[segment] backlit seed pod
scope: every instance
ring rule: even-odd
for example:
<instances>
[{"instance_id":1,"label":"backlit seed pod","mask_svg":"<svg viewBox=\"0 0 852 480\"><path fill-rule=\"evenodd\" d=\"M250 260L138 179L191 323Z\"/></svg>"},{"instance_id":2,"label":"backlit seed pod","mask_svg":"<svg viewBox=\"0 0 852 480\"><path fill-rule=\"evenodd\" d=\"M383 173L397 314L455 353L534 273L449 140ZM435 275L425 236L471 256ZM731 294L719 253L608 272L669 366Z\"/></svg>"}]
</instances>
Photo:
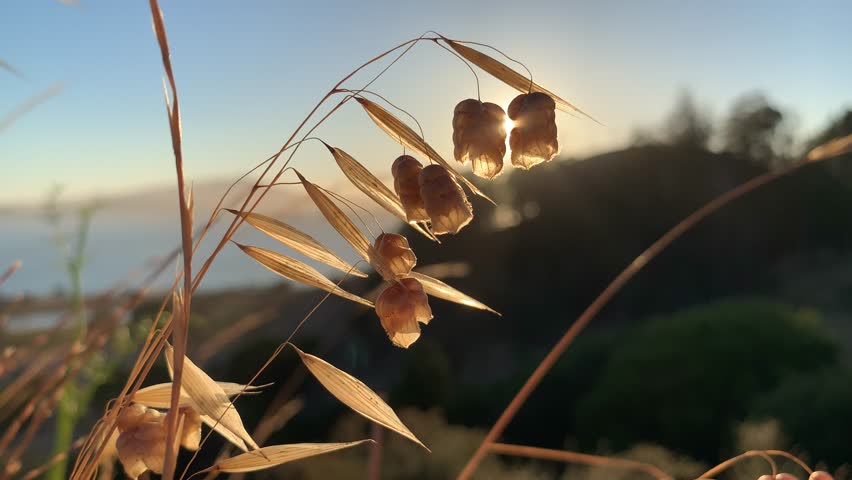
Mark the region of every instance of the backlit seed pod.
<instances>
[{"instance_id":1,"label":"backlit seed pod","mask_svg":"<svg viewBox=\"0 0 852 480\"><path fill-rule=\"evenodd\" d=\"M447 169L439 165L429 165L422 170L419 176L420 191L426 211L430 219L433 233L437 235L450 233L456 234L473 219L472 207L462 189Z\"/></svg>"},{"instance_id":2,"label":"backlit seed pod","mask_svg":"<svg viewBox=\"0 0 852 480\"><path fill-rule=\"evenodd\" d=\"M117 454L129 478L135 479L145 471L150 470L156 473L162 473L165 454L166 431L164 423L165 415L155 410L134 404L128 407L123 408L117 419L117 426L120 433L116 441Z\"/></svg>"},{"instance_id":3,"label":"backlit seed pod","mask_svg":"<svg viewBox=\"0 0 852 480\"><path fill-rule=\"evenodd\" d=\"M423 168L421 163L411 156L404 155L397 158L392 165L392 173L394 180L394 187L397 194L399 196L409 222L424 222L429 221L429 217L426 212L420 192L420 187L418 181L418 176Z\"/></svg>"},{"instance_id":4,"label":"backlit seed pod","mask_svg":"<svg viewBox=\"0 0 852 480\"><path fill-rule=\"evenodd\" d=\"M373 246L371 254L375 259L371 262L376 270L385 280L392 281L397 278L409 275L412 269L416 264L416 257L411 249L407 240L404 236L390 233L382 233L377 237Z\"/></svg>"},{"instance_id":5,"label":"backlit seed pod","mask_svg":"<svg viewBox=\"0 0 852 480\"><path fill-rule=\"evenodd\" d=\"M828 473L824 471L815 471L810 475L809 480L833 480L833 476Z\"/></svg>"},{"instance_id":6,"label":"backlit seed pod","mask_svg":"<svg viewBox=\"0 0 852 480\"><path fill-rule=\"evenodd\" d=\"M463 164L468 161L472 161L472 169L475 174L489 180L500 174L503 168L503 161L506 151L505 141L506 137L505 123L506 115L502 108L495 104L472 99L468 99L461 102L455 107L453 121L453 129L454 155L456 160Z\"/></svg>"},{"instance_id":7,"label":"backlit seed pod","mask_svg":"<svg viewBox=\"0 0 852 480\"><path fill-rule=\"evenodd\" d=\"M201 436L201 421L200 414L193 409L188 407L183 407L179 410L183 418L183 424L181 432L181 446L191 451L196 451L199 447Z\"/></svg>"},{"instance_id":8,"label":"backlit seed pod","mask_svg":"<svg viewBox=\"0 0 852 480\"><path fill-rule=\"evenodd\" d=\"M549 96L539 92L519 95L511 102L508 108L508 115L515 123L510 135L511 159L514 166L523 169L528 169L540 163L552 160L558 152L557 128L555 121L555 101Z\"/></svg>"},{"instance_id":9,"label":"backlit seed pod","mask_svg":"<svg viewBox=\"0 0 852 480\"><path fill-rule=\"evenodd\" d=\"M787 473L780 473L775 476L775 480L799 480L794 475Z\"/></svg>"},{"instance_id":10,"label":"backlit seed pod","mask_svg":"<svg viewBox=\"0 0 852 480\"><path fill-rule=\"evenodd\" d=\"M393 344L406 349L419 338L420 334L419 322L427 325L432 318L432 313L428 302L428 298L420 282L412 278L403 278L387 287L379 296L376 302L376 311L383 327Z\"/></svg>"}]
</instances>

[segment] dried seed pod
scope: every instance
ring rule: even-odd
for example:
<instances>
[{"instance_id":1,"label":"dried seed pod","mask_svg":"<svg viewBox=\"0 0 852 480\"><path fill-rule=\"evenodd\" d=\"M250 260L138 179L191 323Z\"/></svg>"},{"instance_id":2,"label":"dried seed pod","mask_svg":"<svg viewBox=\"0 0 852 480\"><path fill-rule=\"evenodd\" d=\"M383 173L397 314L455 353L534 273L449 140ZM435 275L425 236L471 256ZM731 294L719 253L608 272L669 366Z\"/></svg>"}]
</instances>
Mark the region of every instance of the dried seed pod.
<instances>
[{"instance_id":1,"label":"dried seed pod","mask_svg":"<svg viewBox=\"0 0 852 480\"><path fill-rule=\"evenodd\" d=\"M472 207L462 189L446 168L439 165L429 165L422 170L419 176L419 182L421 195L432 226L432 230L436 235L449 233L456 234L473 219Z\"/></svg>"},{"instance_id":2,"label":"dried seed pod","mask_svg":"<svg viewBox=\"0 0 852 480\"><path fill-rule=\"evenodd\" d=\"M389 286L381 293L376 302L376 311L383 327L394 345L406 348L415 342L420 336L420 328L418 322L426 324L432 319L432 313L428 302L428 298L420 282L412 278L403 278Z\"/></svg>"},{"instance_id":3,"label":"dried seed pod","mask_svg":"<svg viewBox=\"0 0 852 480\"><path fill-rule=\"evenodd\" d=\"M183 417L183 423L181 433L181 446L191 451L195 451L199 448L201 436L201 419L200 414L193 409L188 407L184 407L180 409L180 413Z\"/></svg>"},{"instance_id":4,"label":"dried seed pod","mask_svg":"<svg viewBox=\"0 0 852 480\"><path fill-rule=\"evenodd\" d=\"M823 471L815 471L810 475L809 480L833 480L833 476L827 472Z\"/></svg>"},{"instance_id":5,"label":"dried seed pod","mask_svg":"<svg viewBox=\"0 0 852 480\"><path fill-rule=\"evenodd\" d=\"M471 160L473 172L477 175L490 180L501 173L506 149L505 141L506 137L505 123L506 115L502 108L494 103L482 102L475 99L468 99L461 102L455 107L453 121L453 129L454 155L456 160L463 164Z\"/></svg>"},{"instance_id":6,"label":"dried seed pod","mask_svg":"<svg viewBox=\"0 0 852 480\"><path fill-rule=\"evenodd\" d=\"M392 281L397 278L406 276L410 274L412 269L416 264L416 257L411 249L407 240L404 236L391 233L382 233L376 239L371 254L371 262L376 270L385 280Z\"/></svg>"},{"instance_id":7,"label":"dried seed pod","mask_svg":"<svg viewBox=\"0 0 852 480\"><path fill-rule=\"evenodd\" d=\"M418 181L418 176L423 168L421 163L414 158L408 155L402 155L395 160L392 166L392 173L394 180L394 187L397 194L399 196L409 222L422 222L429 221L420 192L420 187Z\"/></svg>"},{"instance_id":8,"label":"dried seed pod","mask_svg":"<svg viewBox=\"0 0 852 480\"><path fill-rule=\"evenodd\" d=\"M155 410L135 404L128 407L123 408L118 417L117 424L120 433L116 441L116 448L118 456L128 476L134 479L149 469L156 473L162 473L166 447L166 432L164 423L165 415Z\"/></svg>"},{"instance_id":9,"label":"dried seed pod","mask_svg":"<svg viewBox=\"0 0 852 480\"><path fill-rule=\"evenodd\" d=\"M780 473L775 476L775 480L799 480L794 475L787 473Z\"/></svg>"},{"instance_id":10,"label":"dried seed pod","mask_svg":"<svg viewBox=\"0 0 852 480\"><path fill-rule=\"evenodd\" d=\"M515 125L510 134L511 159L514 166L523 169L528 169L540 163L552 160L558 152L557 128L555 121L555 102L550 96L539 92L534 92L527 94L522 94L513 99L508 108L508 116L513 120Z\"/></svg>"}]
</instances>

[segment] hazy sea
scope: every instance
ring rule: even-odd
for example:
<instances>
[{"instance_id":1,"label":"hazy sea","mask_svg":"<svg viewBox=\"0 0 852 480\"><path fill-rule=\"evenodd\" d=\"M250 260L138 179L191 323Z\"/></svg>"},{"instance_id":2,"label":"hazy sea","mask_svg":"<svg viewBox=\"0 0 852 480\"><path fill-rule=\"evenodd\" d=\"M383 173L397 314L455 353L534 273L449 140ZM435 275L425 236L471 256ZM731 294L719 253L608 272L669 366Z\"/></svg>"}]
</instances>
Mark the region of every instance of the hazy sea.
<instances>
[{"instance_id":1,"label":"hazy sea","mask_svg":"<svg viewBox=\"0 0 852 480\"><path fill-rule=\"evenodd\" d=\"M96 216L92 224L86 251L86 260L83 273L84 289L88 295L110 288L133 272L150 271L141 268L166 255L180 244L179 226L175 223L158 221L150 218L143 220ZM68 277L50 226L42 218L0 217L0 269L4 270L12 261L21 260L22 266L0 289L0 295L7 297L17 295L39 296L68 290ZM281 279L248 257L232 244L228 244L220 254L202 283L202 289L213 290L237 287L269 285ZM309 233L348 261L357 261L357 256L332 228L315 217L287 219L293 225ZM245 224L234 238L240 242L269 248L312 263ZM196 270L212 250L224 231L224 223L211 231L196 256ZM170 266L154 283L155 290L168 288L174 278L175 266ZM314 264L322 273L331 274L335 271Z\"/></svg>"}]
</instances>

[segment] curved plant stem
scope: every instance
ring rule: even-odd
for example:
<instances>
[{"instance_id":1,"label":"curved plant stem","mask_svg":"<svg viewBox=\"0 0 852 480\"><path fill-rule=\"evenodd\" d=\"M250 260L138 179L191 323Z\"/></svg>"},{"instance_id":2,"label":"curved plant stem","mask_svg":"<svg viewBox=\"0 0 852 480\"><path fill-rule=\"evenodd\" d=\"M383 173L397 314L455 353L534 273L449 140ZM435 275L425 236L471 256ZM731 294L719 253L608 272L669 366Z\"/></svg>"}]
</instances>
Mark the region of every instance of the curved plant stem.
<instances>
[{"instance_id":1,"label":"curved plant stem","mask_svg":"<svg viewBox=\"0 0 852 480\"><path fill-rule=\"evenodd\" d=\"M723 462L707 471L698 477L699 480L712 478L745 459L756 457L761 457L769 463L773 477L774 477L777 472L777 467L775 463L767 453L766 451L755 450L751 450Z\"/></svg>"},{"instance_id":2,"label":"curved plant stem","mask_svg":"<svg viewBox=\"0 0 852 480\"><path fill-rule=\"evenodd\" d=\"M772 456L780 456L788 459L792 461L798 465L810 475L814 470L803 461L797 457L785 451L777 450L766 450L765 453Z\"/></svg>"},{"instance_id":3,"label":"curved plant stem","mask_svg":"<svg viewBox=\"0 0 852 480\"><path fill-rule=\"evenodd\" d=\"M781 177L791 173L806 165L815 163L811 160L794 163L782 169L762 174L720 195L706 204L677 224L632 261L580 315L535 369L492 427L482 442L459 475L458 480L468 480L493 445L541 381L572 342L621 289L649 262L661 253L672 243L693 227L712 214L729 203Z\"/></svg>"},{"instance_id":4,"label":"curved plant stem","mask_svg":"<svg viewBox=\"0 0 852 480\"><path fill-rule=\"evenodd\" d=\"M672 480L672 477L668 475L657 467L647 463L626 459L613 458L602 456L586 454L562 450L557 450L526 446L496 443L489 446L489 450L496 454L531 458L589 465L594 466L629 470L642 471L660 480Z\"/></svg>"}]
</instances>

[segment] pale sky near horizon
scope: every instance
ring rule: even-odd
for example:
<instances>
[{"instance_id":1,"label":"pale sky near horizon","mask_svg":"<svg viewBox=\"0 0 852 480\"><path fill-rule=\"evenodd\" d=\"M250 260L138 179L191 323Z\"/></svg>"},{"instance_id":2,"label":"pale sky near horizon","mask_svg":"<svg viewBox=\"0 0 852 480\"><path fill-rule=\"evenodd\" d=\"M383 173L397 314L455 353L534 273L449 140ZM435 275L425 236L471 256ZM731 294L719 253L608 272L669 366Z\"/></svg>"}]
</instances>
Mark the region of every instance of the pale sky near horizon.
<instances>
[{"instance_id":1,"label":"pale sky near horizon","mask_svg":"<svg viewBox=\"0 0 852 480\"><path fill-rule=\"evenodd\" d=\"M197 180L234 177L275 151L313 105L339 78L374 55L432 28L450 37L488 43L527 63L538 82L600 119L607 127L562 114L557 117L563 154L578 156L625 145L634 127L659 125L681 88L691 89L698 102L720 119L737 95L759 89L780 106L793 112L802 137L819 129L831 117L852 106L852 27L852 3L840 1L646 1L527 1L325 2L161 0L171 45L182 109L187 177ZM65 82L65 89L0 133L0 205L33 202L43 198L52 183L61 183L75 197L126 191L175 181L161 82L163 72L146 1L79 0L79 8L48 0L6 1L0 7L0 58L26 75L24 81L0 69L0 117L56 82ZM458 60L433 45L424 42L372 87L416 116L424 126L426 138L449 159L452 155L451 128L452 109L459 100L475 96L474 78ZM316 134L381 173L401 150L385 137L353 102L323 126ZM296 165L312 177L331 182L336 170L326 150L310 144L299 155ZM506 106L516 92L481 72L482 98Z\"/></svg>"}]
</instances>

